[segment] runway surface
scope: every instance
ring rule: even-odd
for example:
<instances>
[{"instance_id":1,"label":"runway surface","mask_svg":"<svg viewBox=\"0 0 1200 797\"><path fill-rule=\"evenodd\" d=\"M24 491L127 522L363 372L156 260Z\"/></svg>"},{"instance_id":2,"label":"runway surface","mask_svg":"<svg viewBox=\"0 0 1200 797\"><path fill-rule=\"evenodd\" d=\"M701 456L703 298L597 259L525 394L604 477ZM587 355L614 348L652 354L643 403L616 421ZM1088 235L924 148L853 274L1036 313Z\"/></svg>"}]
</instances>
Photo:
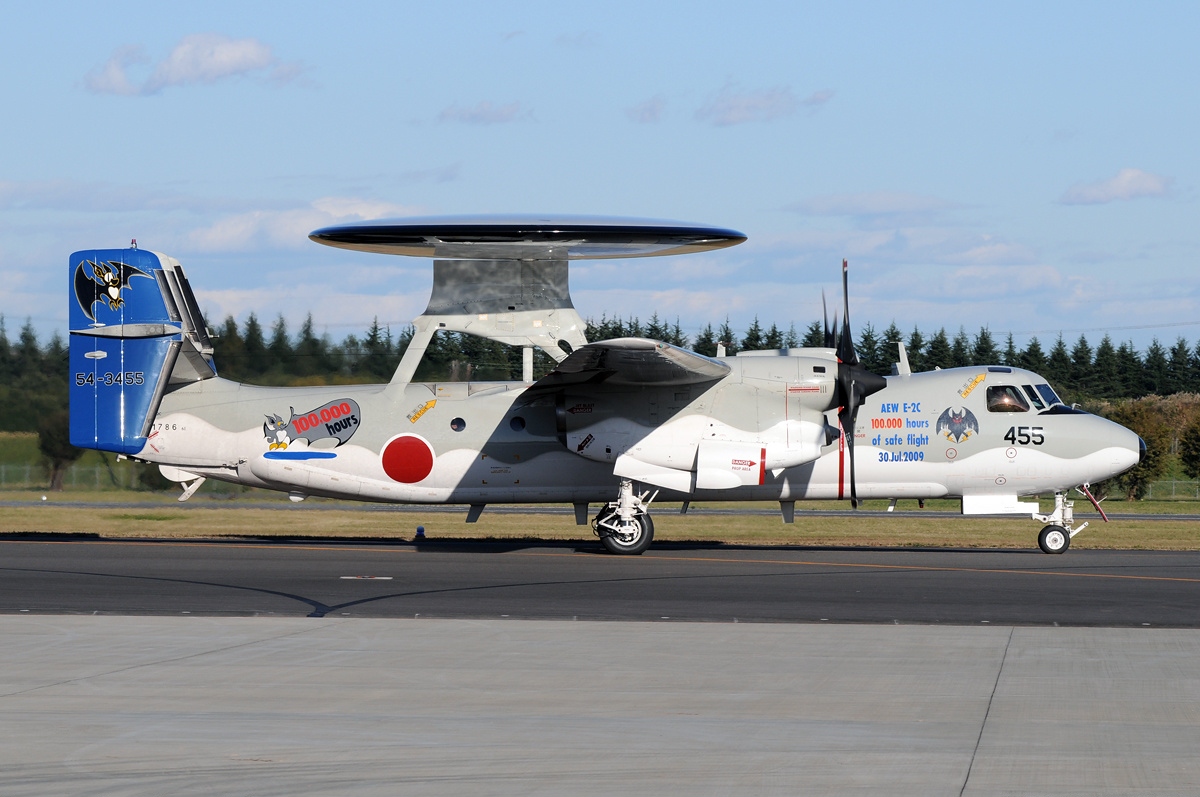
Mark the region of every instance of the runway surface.
<instances>
[{"instance_id":1,"label":"runway surface","mask_svg":"<svg viewBox=\"0 0 1200 797\"><path fill-rule=\"evenodd\" d=\"M662 544L640 557L606 556L598 544L108 540L46 536L0 537L0 794L255 795L666 794L1061 795L1198 794L1200 773L1200 553L1070 551L1061 556L1007 550L853 549Z\"/></svg>"},{"instance_id":2,"label":"runway surface","mask_svg":"<svg viewBox=\"0 0 1200 797\"><path fill-rule=\"evenodd\" d=\"M150 615L241 615L749 622L954 624L1200 628L1200 552L1120 552L1083 550L1052 557L1035 551L920 549L850 549L662 544L640 557L609 556L596 544L427 542L423 544L274 541L165 541L10 537L0 540L0 612Z\"/></svg>"}]
</instances>

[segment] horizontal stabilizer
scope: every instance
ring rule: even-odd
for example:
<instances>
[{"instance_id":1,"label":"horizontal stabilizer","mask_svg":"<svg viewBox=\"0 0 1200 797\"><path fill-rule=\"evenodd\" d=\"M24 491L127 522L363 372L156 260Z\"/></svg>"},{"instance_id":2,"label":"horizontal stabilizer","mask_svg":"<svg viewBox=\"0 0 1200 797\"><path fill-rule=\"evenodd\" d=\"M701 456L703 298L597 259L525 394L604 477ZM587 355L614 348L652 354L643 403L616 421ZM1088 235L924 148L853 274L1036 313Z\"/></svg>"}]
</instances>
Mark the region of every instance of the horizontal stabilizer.
<instances>
[{"instance_id":1,"label":"horizontal stabilizer","mask_svg":"<svg viewBox=\"0 0 1200 797\"><path fill-rule=\"evenodd\" d=\"M528 391L548 391L570 386L604 384L608 386L672 386L715 382L730 372L728 364L658 341L641 338L619 338L589 344L574 351L552 371L533 385Z\"/></svg>"}]
</instances>

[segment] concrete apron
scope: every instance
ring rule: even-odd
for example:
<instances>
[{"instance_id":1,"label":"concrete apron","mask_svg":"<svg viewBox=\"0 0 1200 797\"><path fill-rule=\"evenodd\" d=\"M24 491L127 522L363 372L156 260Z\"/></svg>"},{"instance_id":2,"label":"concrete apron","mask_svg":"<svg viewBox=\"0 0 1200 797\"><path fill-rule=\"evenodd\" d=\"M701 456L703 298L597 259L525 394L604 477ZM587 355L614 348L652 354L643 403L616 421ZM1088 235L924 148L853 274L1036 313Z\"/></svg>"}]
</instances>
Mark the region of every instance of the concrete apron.
<instances>
[{"instance_id":1,"label":"concrete apron","mask_svg":"<svg viewBox=\"0 0 1200 797\"><path fill-rule=\"evenodd\" d=\"M640 623L509 621L9 615L0 620L0 794L136 794L386 795L405 794L855 794L921 795L1200 794L1200 631L1144 629Z\"/></svg>"}]
</instances>

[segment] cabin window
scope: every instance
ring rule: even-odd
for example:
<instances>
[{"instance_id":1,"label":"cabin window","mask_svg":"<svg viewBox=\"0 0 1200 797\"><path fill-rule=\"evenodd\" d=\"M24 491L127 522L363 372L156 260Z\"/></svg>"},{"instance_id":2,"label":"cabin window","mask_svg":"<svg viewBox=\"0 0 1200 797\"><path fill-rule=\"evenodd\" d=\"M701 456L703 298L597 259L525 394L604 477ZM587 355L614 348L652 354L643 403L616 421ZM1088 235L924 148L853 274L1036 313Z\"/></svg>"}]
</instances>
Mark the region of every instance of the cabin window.
<instances>
[{"instance_id":1,"label":"cabin window","mask_svg":"<svg viewBox=\"0 0 1200 797\"><path fill-rule=\"evenodd\" d=\"M460 417L457 417L451 420L450 425L451 429L456 432L461 432L467 427L464 419Z\"/></svg>"},{"instance_id":2,"label":"cabin window","mask_svg":"<svg viewBox=\"0 0 1200 797\"><path fill-rule=\"evenodd\" d=\"M1046 406L1042 399L1032 385L1024 385L1022 388L1029 399L1032 403L1033 407L1038 410L1043 410Z\"/></svg>"},{"instance_id":3,"label":"cabin window","mask_svg":"<svg viewBox=\"0 0 1200 797\"><path fill-rule=\"evenodd\" d=\"M987 407L990 412L1027 412L1031 408L1019 389L1015 386L989 386L987 390Z\"/></svg>"}]
</instances>

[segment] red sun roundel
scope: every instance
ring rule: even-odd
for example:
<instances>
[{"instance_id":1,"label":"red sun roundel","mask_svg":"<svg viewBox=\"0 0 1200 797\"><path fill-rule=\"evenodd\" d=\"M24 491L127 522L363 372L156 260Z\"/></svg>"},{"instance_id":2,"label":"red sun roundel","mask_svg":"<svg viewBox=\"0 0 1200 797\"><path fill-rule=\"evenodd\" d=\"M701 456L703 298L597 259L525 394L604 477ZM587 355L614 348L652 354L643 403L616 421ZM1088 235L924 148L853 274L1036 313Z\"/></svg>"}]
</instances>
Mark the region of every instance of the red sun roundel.
<instances>
[{"instance_id":1,"label":"red sun roundel","mask_svg":"<svg viewBox=\"0 0 1200 797\"><path fill-rule=\"evenodd\" d=\"M386 474L394 481L411 484L419 482L428 476L432 470L435 456L432 448L428 442L420 436L408 434L402 434L389 441L384 447L381 453L382 466Z\"/></svg>"}]
</instances>

